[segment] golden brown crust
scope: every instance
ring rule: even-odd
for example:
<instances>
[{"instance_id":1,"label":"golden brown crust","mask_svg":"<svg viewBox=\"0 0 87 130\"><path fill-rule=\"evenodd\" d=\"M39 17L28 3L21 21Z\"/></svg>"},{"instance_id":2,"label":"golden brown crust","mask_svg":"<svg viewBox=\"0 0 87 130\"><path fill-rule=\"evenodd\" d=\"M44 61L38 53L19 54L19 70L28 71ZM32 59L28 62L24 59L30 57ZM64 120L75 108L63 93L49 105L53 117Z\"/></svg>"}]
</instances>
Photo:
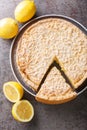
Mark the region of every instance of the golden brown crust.
<instances>
[{"instance_id":1,"label":"golden brown crust","mask_svg":"<svg viewBox=\"0 0 87 130\"><path fill-rule=\"evenodd\" d=\"M76 92L72 92L72 93L62 96L61 95L58 99L54 100L56 99L46 99L42 97L38 97L40 96L36 95L35 99L39 102L47 104L53 104L51 105L56 104L61 104L72 100L76 98L77 97L77 93Z\"/></svg>"}]
</instances>

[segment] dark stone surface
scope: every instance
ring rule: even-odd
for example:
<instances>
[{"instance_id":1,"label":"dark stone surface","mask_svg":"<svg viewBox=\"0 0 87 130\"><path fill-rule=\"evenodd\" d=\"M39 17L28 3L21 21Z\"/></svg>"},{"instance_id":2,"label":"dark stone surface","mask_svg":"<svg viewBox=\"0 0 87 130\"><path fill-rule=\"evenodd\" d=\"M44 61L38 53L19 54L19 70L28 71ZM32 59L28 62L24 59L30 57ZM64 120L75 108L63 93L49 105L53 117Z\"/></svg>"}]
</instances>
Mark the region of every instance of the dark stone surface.
<instances>
[{"instance_id":1,"label":"dark stone surface","mask_svg":"<svg viewBox=\"0 0 87 130\"><path fill-rule=\"evenodd\" d=\"M43 104L36 102L34 98L26 92L25 93L23 98L30 100L33 105L35 109L35 115L33 119L30 123L20 123L14 120L11 114L12 103L11 103L8 101L6 99L3 94L3 83L8 81L11 80L15 80L10 67L9 57L10 47L12 40L6 40L0 39L0 130L87 130L87 91L86 91L73 101L60 105L54 105L52 106ZM83 25L87 27L87 0L35 0L35 1L37 7L37 11L36 16L39 16L45 14L49 14L53 13L66 15L71 17L82 23ZM4 0L0 0L0 19L6 17L13 17L14 19L14 10L16 6L21 0L8 0L10 1Z\"/></svg>"}]
</instances>

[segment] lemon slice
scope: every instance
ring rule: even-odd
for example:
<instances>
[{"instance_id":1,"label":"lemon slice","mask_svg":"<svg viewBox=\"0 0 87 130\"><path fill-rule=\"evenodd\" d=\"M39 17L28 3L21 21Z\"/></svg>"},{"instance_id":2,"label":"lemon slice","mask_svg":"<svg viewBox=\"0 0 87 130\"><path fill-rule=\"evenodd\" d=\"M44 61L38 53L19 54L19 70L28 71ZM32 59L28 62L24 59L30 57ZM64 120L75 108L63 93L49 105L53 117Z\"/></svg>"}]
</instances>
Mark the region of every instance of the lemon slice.
<instances>
[{"instance_id":1,"label":"lemon slice","mask_svg":"<svg viewBox=\"0 0 87 130\"><path fill-rule=\"evenodd\" d=\"M17 102L13 105L12 110L12 114L14 118L15 119L21 122L27 122L31 121L32 117L33 119L34 113L34 109L30 102L27 100L22 100Z\"/></svg>"},{"instance_id":2,"label":"lemon slice","mask_svg":"<svg viewBox=\"0 0 87 130\"><path fill-rule=\"evenodd\" d=\"M8 100L12 102L16 102L22 98L24 91L22 87L19 83L11 81L6 83L3 85L3 91L5 96Z\"/></svg>"}]
</instances>

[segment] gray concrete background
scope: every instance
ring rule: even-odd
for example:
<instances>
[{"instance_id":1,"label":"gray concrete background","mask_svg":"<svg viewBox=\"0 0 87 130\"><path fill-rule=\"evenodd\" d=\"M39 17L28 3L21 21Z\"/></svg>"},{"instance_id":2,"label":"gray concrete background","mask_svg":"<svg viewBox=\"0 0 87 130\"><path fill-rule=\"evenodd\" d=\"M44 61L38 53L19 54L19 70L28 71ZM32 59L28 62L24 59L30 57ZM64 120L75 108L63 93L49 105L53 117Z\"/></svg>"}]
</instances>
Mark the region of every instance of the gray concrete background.
<instances>
[{"instance_id":1,"label":"gray concrete background","mask_svg":"<svg viewBox=\"0 0 87 130\"><path fill-rule=\"evenodd\" d=\"M28 123L20 123L14 120L11 114L12 103L11 103L8 101L6 99L3 94L2 87L4 82L6 82L10 80L15 80L10 67L9 58L9 53L12 40L6 40L0 39L0 130L87 130L87 91L86 91L73 101L69 102L65 104L59 105L54 105L52 106L43 104L36 102L34 98L26 92L25 93L23 98L26 99L31 100L29 101L33 104L35 111L35 115L32 121ZM37 7L37 11L36 16L39 16L45 14L49 14L54 13L59 14L63 14L71 17L82 23L86 28L87 26L87 0L35 0L36 5ZM13 17L14 19L14 10L16 6L21 0L0 0L0 19L6 17Z\"/></svg>"}]
</instances>

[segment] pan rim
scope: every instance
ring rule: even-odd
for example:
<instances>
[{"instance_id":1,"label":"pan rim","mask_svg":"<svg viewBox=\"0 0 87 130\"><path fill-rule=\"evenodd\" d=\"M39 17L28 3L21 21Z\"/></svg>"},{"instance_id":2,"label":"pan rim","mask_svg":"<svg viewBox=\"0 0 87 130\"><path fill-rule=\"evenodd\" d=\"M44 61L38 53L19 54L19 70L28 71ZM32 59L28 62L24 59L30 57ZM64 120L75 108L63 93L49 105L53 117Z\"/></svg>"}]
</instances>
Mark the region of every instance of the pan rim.
<instances>
[{"instance_id":1,"label":"pan rim","mask_svg":"<svg viewBox=\"0 0 87 130\"><path fill-rule=\"evenodd\" d=\"M74 19L70 17L64 15L52 14L45 14L47 15L43 15L35 18L31 20L21 27L21 29L20 29L18 34L17 35L13 40L11 44L10 52L9 56L11 69L14 76L17 81L18 82L23 86L24 90L28 92L30 94L35 97L36 96L34 92L29 86L30 85L27 86L26 87L24 82L24 86L21 82L20 79L18 79L17 75L14 69L12 61L12 53L14 46L15 42L23 30L26 29L27 26L29 25L30 26L34 23L42 19L51 18L60 18L68 21L72 23L72 24L76 24L74 25L80 28L78 29L85 31L83 32L87 34L87 28L80 23ZM83 92L87 89L87 85L85 88L80 91L77 95L81 94ZM30 90L28 90L29 87Z\"/></svg>"}]
</instances>

